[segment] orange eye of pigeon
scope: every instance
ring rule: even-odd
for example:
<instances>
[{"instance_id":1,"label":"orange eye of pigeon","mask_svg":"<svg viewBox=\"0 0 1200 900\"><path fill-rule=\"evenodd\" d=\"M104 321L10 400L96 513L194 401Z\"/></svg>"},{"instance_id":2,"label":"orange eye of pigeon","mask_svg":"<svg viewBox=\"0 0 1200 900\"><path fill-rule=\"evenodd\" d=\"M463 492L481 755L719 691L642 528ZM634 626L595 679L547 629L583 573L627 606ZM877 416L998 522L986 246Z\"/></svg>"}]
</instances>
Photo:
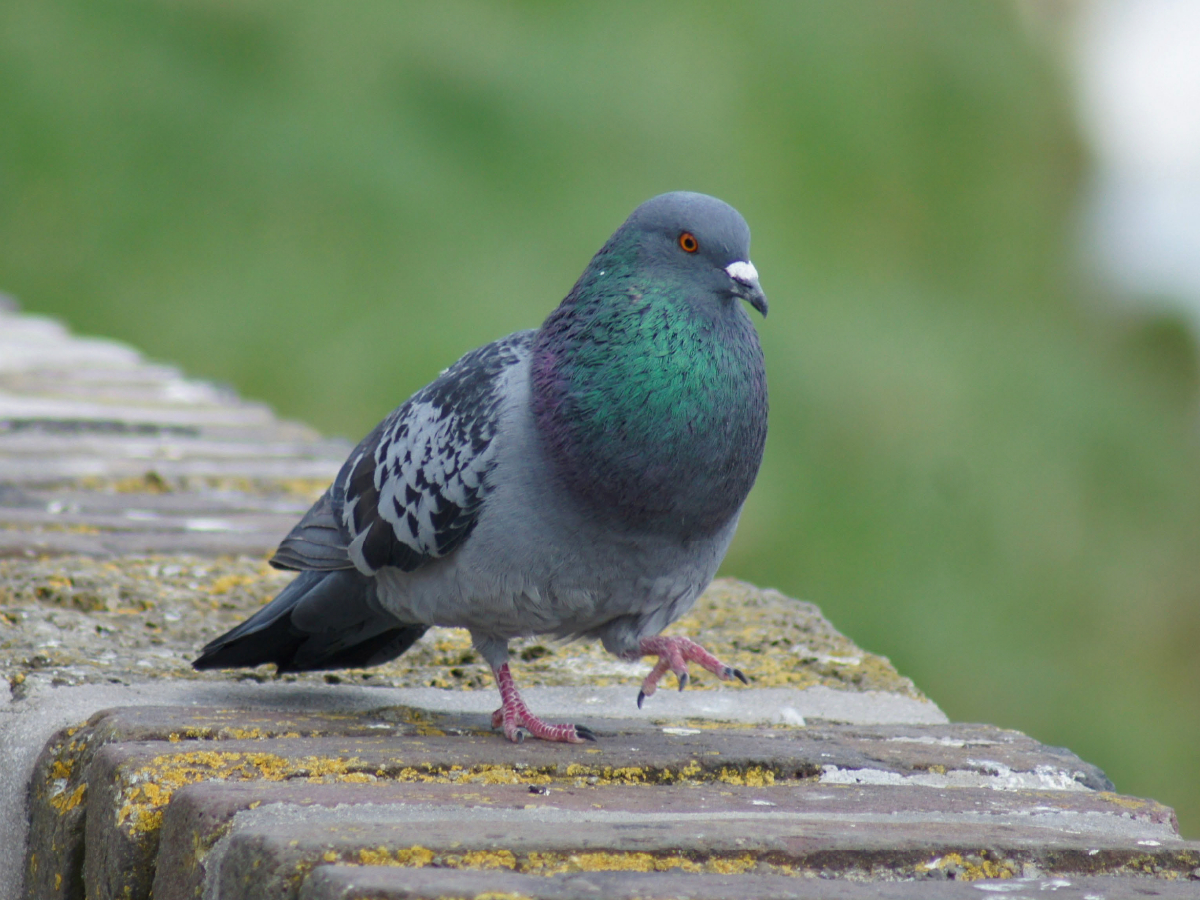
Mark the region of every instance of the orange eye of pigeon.
<instances>
[{"instance_id":1,"label":"orange eye of pigeon","mask_svg":"<svg viewBox=\"0 0 1200 900\"><path fill-rule=\"evenodd\" d=\"M679 245L686 253L695 253L698 249L698 242L695 236L690 232L684 231L679 237Z\"/></svg>"}]
</instances>

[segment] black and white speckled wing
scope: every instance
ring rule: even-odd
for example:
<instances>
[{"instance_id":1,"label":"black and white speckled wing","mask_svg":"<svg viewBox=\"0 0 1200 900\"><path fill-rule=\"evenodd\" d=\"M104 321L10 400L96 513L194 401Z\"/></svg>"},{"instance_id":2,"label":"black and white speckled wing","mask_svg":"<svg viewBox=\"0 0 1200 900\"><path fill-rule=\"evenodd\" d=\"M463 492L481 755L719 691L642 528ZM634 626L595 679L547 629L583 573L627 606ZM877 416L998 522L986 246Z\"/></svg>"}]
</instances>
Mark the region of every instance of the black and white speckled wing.
<instances>
[{"instance_id":1,"label":"black and white speckled wing","mask_svg":"<svg viewBox=\"0 0 1200 900\"><path fill-rule=\"evenodd\" d=\"M468 537L492 486L488 480L495 463L495 439L503 398L503 374L527 356L534 332L519 332L467 354L386 418L352 453L330 489L331 510L345 540L347 556L357 569L370 575L385 565L411 571L431 560L448 555Z\"/></svg>"}]
</instances>

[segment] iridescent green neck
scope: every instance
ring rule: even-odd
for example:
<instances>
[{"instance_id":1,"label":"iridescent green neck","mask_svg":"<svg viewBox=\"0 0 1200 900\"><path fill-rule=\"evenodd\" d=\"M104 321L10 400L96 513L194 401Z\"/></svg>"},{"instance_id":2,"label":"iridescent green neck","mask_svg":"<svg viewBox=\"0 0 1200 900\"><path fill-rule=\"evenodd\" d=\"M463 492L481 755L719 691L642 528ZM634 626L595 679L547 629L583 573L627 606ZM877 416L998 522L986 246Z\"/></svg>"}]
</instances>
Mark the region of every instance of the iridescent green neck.
<instances>
[{"instance_id":1,"label":"iridescent green neck","mask_svg":"<svg viewBox=\"0 0 1200 900\"><path fill-rule=\"evenodd\" d=\"M737 512L755 478L765 442L767 402L763 359L754 328L737 300L700 302L669 280L640 278L633 253L607 246L594 260L566 300L549 318L535 340L531 376L535 417L551 457L571 489L600 512L611 511L630 524L688 534L713 532Z\"/></svg>"}]
</instances>

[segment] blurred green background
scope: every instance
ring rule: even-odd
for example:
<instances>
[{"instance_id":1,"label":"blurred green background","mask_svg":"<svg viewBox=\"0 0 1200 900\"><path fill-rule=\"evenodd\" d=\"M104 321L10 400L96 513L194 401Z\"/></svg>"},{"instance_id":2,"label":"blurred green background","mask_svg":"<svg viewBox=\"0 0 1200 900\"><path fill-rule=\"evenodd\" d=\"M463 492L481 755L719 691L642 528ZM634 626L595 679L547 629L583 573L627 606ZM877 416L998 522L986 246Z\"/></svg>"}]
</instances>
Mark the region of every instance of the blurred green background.
<instances>
[{"instance_id":1,"label":"blurred green background","mask_svg":"<svg viewBox=\"0 0 1200 900\"><path fill-rule=\"evenodd\" d=\"M671 3L634 5L301 3L195 0L89 3L0 3L0 289L86 333L110 336L275 405L282 413L354 439L462 352L514 329L536 326L569 288L589 257L638 202L669 189L703 190L729 200L748 218L772 316L760 325L772 384L772 422L765 467L723 571L817 602L839 628L870 649L887 654L954 718L1013 726L1101 765L1123 792L1152 796L1177 807L1185 834L1200 836L1200 451L1192 338L1178 321L1113 315L1079 272L1073 238L1087 156L1075 128L1057 26L1007 3Z\"/></svg>"}]
</instances>

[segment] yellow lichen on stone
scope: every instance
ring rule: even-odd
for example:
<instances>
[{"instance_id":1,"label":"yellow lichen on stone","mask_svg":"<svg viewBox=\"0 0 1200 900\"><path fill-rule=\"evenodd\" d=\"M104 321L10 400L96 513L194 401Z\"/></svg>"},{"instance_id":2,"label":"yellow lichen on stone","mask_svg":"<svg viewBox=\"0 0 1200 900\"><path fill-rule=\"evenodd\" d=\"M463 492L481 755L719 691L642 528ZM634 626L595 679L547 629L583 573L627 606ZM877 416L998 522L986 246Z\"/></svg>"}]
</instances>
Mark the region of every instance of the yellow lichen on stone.
<instances>
[{"instance_id":1,"label":"yellow lichen on stone","mask_svg":"<svg viewBox=\"0 0 1200 900\"><path fill-rule=\"evenodd\" d=\"M531 769L518 770L511 766L487 764L472 768L468 774L463 776L458 780L464 783L497 784L549 784L553 779L548 773ZM450 780L443 775L439 780L444 781Z\"/></svg>"},{"instance_id":2,"label":"yellow lichen on stone","mask_svg":"<svg viewBox=\"0 0 1200 900\"><path fill-rule=\"evenodd\" d=\"M227 727L222 729L223 736L229 739L244 740L258 740L265 739L268 735L259 728Z\"/></svg>"},{"instance_id":3,"label":"yellow lichen on stone","mask_svg":"<svg viewBox=\"0 0 1200 900\"><path fill-rule=\"evenodd\" d=\"M512 767L487 765L472 771L470 775L461 779L472 783L493 784L518 784L521 780L519 774Z\"/></svg>"},{"instance_id":4,"label":"yellow lichen on stone","mask_svg":"<svg viewBox=\"0 0 1200 900\"><path fill-rule=\"evenodd\" d=\"M141 798L154 805L165 805L170 798L172 791L152 782L149 782L139 786L137 790Z\"/></svg>"},{"instance_id":5,"label":"yellow lichen on stone","mask_svg":"<svg viewBox=\"0 0 1200 900\"><path fill-rule=\"evenodd\" d=\"M118 812L118 825L129 823L129 832L143 834L157 829L161 823L163 809L173 793L173 789L165 788L153 782L136 785L127 795L126 800Z\"/></svg>"},{"instance_id":6,"label":"yellow lichen on stone","mask_svg":"<svg viewBox=\"0 0 1200 900\"><path fill-rule=\"evenodd\" d=\"M641 767L620 767L610 769L606 767L605 772L605 776L606 780L612 781L625 784L642 784L646 782L647 778L647 773L645 769Z\"/></svg>"},{"instance_id":7,"label":"yellow lichen on stone","mask_svg":"<svg viewBox=\"0 0 1200 900\"><path fill-rule=\"evenodd\" d=\"M733 785L757 787L771 786L775 783L775 776L773 772L761 767L753 766L747 768L744 773L734 768L726 767L722 768L718 774L716 780Z\"/></svg>"},{"instance_id":8,"label":"yellow lichen on stone","mask_svg":"<svg viewBox=\"0 0 1200 900\"><path fill-rule=\"evenodd\" d=\"M517 861L513 853L507 850L485 851L470 851L461 857L448 857L447 862L451 866L475 869L486 869L505 868L511 870L516 869Z\"/></svg>"},{"instance_id":9,"label":"yellow lichen on stone","mask_svg":"<svg viewBox=\"0 0 1200 900\"><path fill-rule=\"evenodd\" d=\"M654 858L652 864L655 871L667 871L675 869L693 873L701 871L703 867L699 864L691 860L679 855L673 855L671 856Z\"/></svg>"},{"instance_id":10,"label":"yellow lichen on stone","mask_svg":"<svg viewBox=\"0 0 1200 900\"><path fill-rule=\"evenodd\" d=\"M526 874L550 875L574 872L603 871L661 872L675 870L692 873L740 874L758 867L758 862L748 854L737 857L714 857L700 862L679 854L660 856L645 852L623 852L595 851L569 854L546 852L531 852L519 866L519 871Z\"/></svg>"},{"instance_id":11,"label":"yellow lichen on stone","mask_svg":"<svg viewBox=\"0 0 1200 900\"><path fill-rule=\"evenodd\" d=\"M1122 866L1122 870L1148 875L1154 874L1157 867L1157 862L1154 857L1148 854L1136 856L1130 859Z\"/></svg>"},{"instance_id":12,"label":"yellow lichen on stone","mask_svg":"<svg viewBox=\"0 0 1200 900\"><path fill-rule=\"evenodd\" d=\"M528 853L519 870L527 874L553 874L544 870L556 864L557 857L551 854L534 851Z\"/></svg>"},{"instance_id":13,"label":"yellow lichen on stone","mask_svg":"<svg viewBox=\"0 0 1200 900\"><path fill-rule=\"evenodd\" d=\"M1105 791L1098 793L1098 796L1107 802L1117 805L1130 810L1140 810L1148 806L1148 801L1142 799L1121 795L1114 792Z\"/></svg>"},{"instance_id":14,"label":"yellow lichen on stone","mask_svg":"<svg viewBox=\"0 0 1200 900\"><path fill-rule=\"evenodd\" d=\"M566 859L566 864L579 871L633 871L646 872L655 871L655 859L651 854L642 852L632 853L617 853L597 851L569 855Z\"/></svg>"},{"instance_id":15,"label":"yellow lichen on stone","mask_svg":"<svg viewBox=\"0 0 1200 900\"><path fill-rule=\"evenodd\" d=\"M1020 873L1019 865L1013 861L1005 859L999 860L992 859L982 853L978 855L973 854L965 858L960 853L949 853L928 863L919 864L915 867L918 872L925 872L948 869L952 867L958 870L955 874L957 880L969 882L986 878L993 879L1010 879Z\"/></svg>"},{"instance_id":16,"label":"yellow lichen on stone","mask_svg":"<svg viewBox=\"0 0 1200 900\"><path fill-rule=\"evenodd\" d=\"M53 795L49 798L49 802L56 811L63 814L77 807L82 801L86 793L87 783L81 783L69 794L64 790Z\"/></svg>"},{"instance_id":17,"label":"yellow lichen on stone","mask_svg":"<svg viewBox=\"0 0 1200 900\"><path fill-rule=\"evenodd\" d=\"M732 858L721 857L708 860L705 865L705 870L719 874L732 875L742 874L753 869L758 865L756 860L747 853L740 857Z\"/></svg>"},{"instance_id":18,"label":"yellow lichen on stone","mask_svg":"<svg viewBox=\"0 0 1200 900\"><path fill-rule=\"evenodd\" d=\"M359 850L357 856L362 865L384 865L404 867L422 868L430 864L434 858L434 852L420 845L390 851L387 847L381 845L374 849L363 848Z\"/></svg>"},{"instance_id":19,"label":"yellow lichen on stone","mask_svg":"<svg viewBox=\"0 0 1200 900\"><path fill-rule=\"evenodd\" d=\"M273 754L207 750L156 756L149 764L139 767L127 776L117 822L134 834L155 831L161 823L162 809L179 787L202 781L281 781L289 778L306 777L310 782L333 781L371 781L364 773L350 770L359 762L357 758L305 757L293 760Z\"/></svg>"}]
</instances>

